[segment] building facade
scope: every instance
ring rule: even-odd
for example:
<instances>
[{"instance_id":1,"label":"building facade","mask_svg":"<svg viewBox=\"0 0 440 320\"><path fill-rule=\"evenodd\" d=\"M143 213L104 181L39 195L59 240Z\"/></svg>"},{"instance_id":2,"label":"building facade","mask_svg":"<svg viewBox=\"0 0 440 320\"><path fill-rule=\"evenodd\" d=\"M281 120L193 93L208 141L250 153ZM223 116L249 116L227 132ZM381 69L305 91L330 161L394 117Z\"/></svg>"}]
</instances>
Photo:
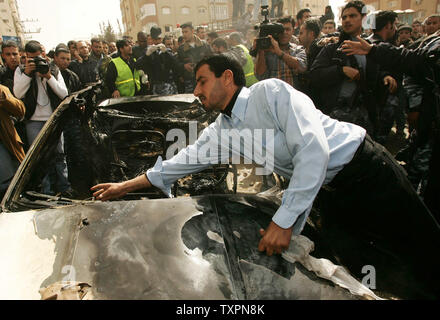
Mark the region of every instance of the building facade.
<instances>
[{"instance_id":1,"label":"building facade","mask_svg":"<svg viewBox=\"0 0 440 320\"><path fill-rule=\"evenodd\" d=\"M137 32L142 31L149 33L152 26L160 26L165 33L171 33L178 29L181 24L188 22L192 22L193 26L208 26L230 20L232 15L232 0L121 0L120 3L122 18L125 34L136 38Z\"/></svg>"},{"instance_id":2,"label":"building facade","mask_svg":"<svg viewBox=\"0 0 440 320\"><path fill-rule=\"evenodd\" d=\"M440 13L440 0L375 0L364 0L364 3L375 8L377 10L389 10L396 11L399 15L399 21L411 24L413 20L417 20L422 21L428 16L436 13Z\"/></svg>"},{"instance_id":3,"label":"building facade","mask_svg":"<svg viewBox=\"0 0 440 320\"><path fill-rule=\"evenodd\" d=\"M23 29L21 25L17 4L16 0L0 0L0 35L2 41L13 40L22 44L24 39L23 36Z\"/></svg>"},{"instance_id":4,"label":"building facade","mask_svg":"<svg viewBox=\"0 0 440 320\"><path fill-rule=\"evenodd\" d=\"M193 26L205 26L212 30L217 30L230 29L232 22L233 0L120 0L122 19L125 34L136 38L137 32L142 31L149 33L152 26L160 26L165 33L172 33L182 24L188 22L192 22ZM310 8L313 16L320 16L324 14L325 8L329 3L329 0L284 0L284 14L296 16L297 11L302 8ZM252 0L246 0L246 5L250 3L256 3ZM269 6L272 2L269 0Z\"/></svg>"}]
</instances>

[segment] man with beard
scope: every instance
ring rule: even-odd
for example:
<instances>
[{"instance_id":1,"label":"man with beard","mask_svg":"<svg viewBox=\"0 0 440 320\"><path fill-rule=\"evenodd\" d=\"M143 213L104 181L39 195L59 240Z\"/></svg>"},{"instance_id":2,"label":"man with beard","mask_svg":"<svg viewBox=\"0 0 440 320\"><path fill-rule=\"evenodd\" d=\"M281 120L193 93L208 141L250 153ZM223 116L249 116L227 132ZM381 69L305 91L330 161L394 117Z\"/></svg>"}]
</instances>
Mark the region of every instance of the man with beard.
<instances>
[{"instance_id":1,"label":"man with beard","mask_svg":"<svg viewBox=\"0 0 440 320\"><path fill-rule=\"evenodd\" d=\"M148 37L146 33L142 31L137 34L137 45L133 47L133 58L138 59L145 55L148 47Z\"/></svg>"},{"instance_id":2,"label":"man with beard","mask_svg":"<svg viewBox=\"0 0 440 320\"><path fill-rule=\"evenodd\" d=\"M291 245L292 235L299 235L303 231L316 196L323 185L327 185L334 190L333 197L326 200L327 205L346 204L337 211L321 211L321 221L325 222L326 214L333 214L340 218L337 222L355 226L353 232L361 234L364 241L371 246L365 249L373 251L380 257L374 260L384 266L414 266L413 275L430 289L433 295L439 292L438 283L431 283L440 266L440 256L431 254L428 263L419 264L427 252L435 252L440 244L440 229L426 208L410 186L404 172L394 158L371 139L362 127L332 119L318 111L309 98L286 83L277 79L264 80L246 89L244 72L236 60L224 55L216 55L202 60L195 68L197 83L194 95L198 97L207 110L221 113L215 122L205 129L195 143L183 149L174 157L166 161L159 157L154 167L141 176L125 182L100 184L92 188L96 199L104 201L121 197L136 190L155 186L171 197L171 186L177 180L190 174L199 172L215 164L227 163L231 153L263 165L290 180L289 185L284 192L282 202L266 230L260 229L261 240L257 248L268 255L280 254ZM253 130L273 135L273 148L259 139L252 141L238 138L239 143L221 138L224 132L231 131L247 132L251 137ZM372 257L361 250L353 250L350 254L360 271ZM273 154L273 160L266 159L260 162L259 156L244 152L250 148L264 148L261 154ZM338 241L332 237L331 248L338 250ZM423 250L408 250L409 247ZM266 166L272 162L273 168Z\"/></svg>"},{"instance_id":3,"label":"man with beard","mask_svg":"<svg viewBox=\"0 0 440 320\"><path fill-rule=\"evenodd\" d=\"M272 47L265 50L259 49L257 55L255 65L255 76L260 80L275 78L282 80L294 87L297 88L299 82L297 74L306 72L307 66L307 60L306 53L303 47L290 43L293 33L294 24L291 18L284 18L277 21L284 26L284 32L277 41L271 36ZM254 41L254 51L256 47L256 43Z\"/></svg>"},{"instance_id":4,"label":"man with beard","mask_svg":"<svg viewBox=\"0 0 440 320\"><path fill-rule=\"evenodd\" d=\"M97 66L97 61L90 59L91 54L90 54L86 41L78 41L77 46L78 52L82 60L83 61L77 60L73 60L69 66L69 69L78 75L83 86L85 86L88 84L97 82L99 80L99 76Z\"/></svg>"}]
</instances>

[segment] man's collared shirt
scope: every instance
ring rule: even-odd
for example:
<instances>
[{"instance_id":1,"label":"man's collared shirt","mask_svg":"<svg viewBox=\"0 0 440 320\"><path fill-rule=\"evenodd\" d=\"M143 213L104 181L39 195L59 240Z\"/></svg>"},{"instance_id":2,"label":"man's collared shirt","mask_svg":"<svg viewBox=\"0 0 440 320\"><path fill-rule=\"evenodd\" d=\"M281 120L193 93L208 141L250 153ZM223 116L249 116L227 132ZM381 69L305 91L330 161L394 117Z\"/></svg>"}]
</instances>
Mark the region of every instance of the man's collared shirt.
<instances>
[{"instance_id":1,"label":"man's collared shirt","mask_svg":"<svg viewBox=\"0 0 440 320\"><path fill-rule=\"evenodd\" d=\"M292 69L281 59L275 54L271 52L266 52L265 56L267 69L265 73L256 77L260 80L274 78L282 80L295 87L298 83L298 77L296 72ZM296 45L290 42L288 48L281 50L287 54L296 58L302 68L307 69L307 57L304 47Z\"/></svg>"},{"instance_id":2,"label":"man's collared shirt","mask_svg":"<svg viewBox=\"0 0 440 320\"><path fill-rule=\"evenodd\" d=\"M245 151L253 148L244 142L246 139L224 143L221 138L223 132L227 129L236 129L240 131L247 129L251 131L262 130L264 135L273 137L271 142L261 139L260 147L254 143L253 149L260 148L262 155L266 155L266 160L273 156L273 172L290 179L290 183L283 196L282 204L272 219L279 226L286 229L294 226L293 230L294 234L300 234L312 207L315 198L323 184L328 184L344 166L352 160L356 151L365 138L366 133L364 129L351 123L340 122L325 115L316 109L310 98L280 80L272 79L259 82L250 88L243 88L238 96L232 111L232 117L222 114L204 131L195 143L182 150L172 159L165 161L159 158L154 168L146 173L150 182L171 197L171 186L177 180L190 174L202 171L213 164L228 163L230 150L246 159L262 164L261 158L250 159ZM196 162L188 160L200 150L215 150L206 154ZM221 152L213 152L220 147ZM267 130L272 130L270 136Z\"/></svg>"}]
</instances>

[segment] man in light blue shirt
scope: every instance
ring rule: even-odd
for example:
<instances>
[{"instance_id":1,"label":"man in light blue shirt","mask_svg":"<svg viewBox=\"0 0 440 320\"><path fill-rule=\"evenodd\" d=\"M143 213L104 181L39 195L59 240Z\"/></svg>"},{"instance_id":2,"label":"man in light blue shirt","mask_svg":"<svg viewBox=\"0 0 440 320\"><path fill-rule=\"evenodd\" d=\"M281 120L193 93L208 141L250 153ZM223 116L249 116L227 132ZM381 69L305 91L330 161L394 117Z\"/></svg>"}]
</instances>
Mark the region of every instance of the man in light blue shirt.
<instances>
[{"instance_id":1,"label":"man in light blue shirt","mask_svg":"<svg viewBox=\"0 0 440 320\"><path fill-rule=\"evenodd\" d=\"M332 119L317 110L309 98L283 81L276 79L263 80L247 90L243 71L238 63L229 57L220 55L203 59L195 68L197 84L194 94L199 98L206 109L219 111L223 113L204 131L196 142L182 150L170 160L163 161L160 157L155 166L144 175L126 182L115 184L101 184L92 188L97 199L105 201L123 196L135 190L155 186L169 196L172 184L178 179L193 173L199 172L213 164L224 163L230 158L230 150L233 157L238 155L255 162L289 179L290 183L284 193L282 203L267 230L260 230L262 237L259 247L259 251L266 251L268 255L279 254L289 246L292 234L298 235L302 232L316 196L323 185L334 183L333 188L345 187L346 182L352 183L350 175L357 179L379 179L382 171L386 168L386 181L397 184L402 178L396 163L384 156L377 154L374 144L361 127ZM371 177L363 171L361 178L351 171L359 165L370 165L370 162L378 168ZM235 129L243 133L245 137L229 140L224 138L226 133ZM242 141L249 141L246 136L255 137L263 130L265 139L252 139L253 146ZM390 173L399 175L395 180L388 175ZM400 193L397 198L404 197ZM253 149L254 153L248 151Z\"/></svg>"}]
</instances>

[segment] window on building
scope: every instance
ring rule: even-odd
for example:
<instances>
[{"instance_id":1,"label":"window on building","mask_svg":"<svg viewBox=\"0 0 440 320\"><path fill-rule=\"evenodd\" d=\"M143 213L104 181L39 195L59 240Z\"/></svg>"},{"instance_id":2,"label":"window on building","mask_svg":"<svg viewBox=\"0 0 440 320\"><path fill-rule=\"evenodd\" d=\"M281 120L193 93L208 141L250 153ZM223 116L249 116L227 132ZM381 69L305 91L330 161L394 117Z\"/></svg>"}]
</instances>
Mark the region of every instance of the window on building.
<instances>
[{"instance_id":1,"label":"window on building","mask_svg":"<svg viewBox=\"0 0 440 320\"><path fill-rule=\"evenodd\" d=\"M388 6L391 8L393 8L397 6L397 1L390 1L389 3L388 1Z\"/></svg>"},{"instance_id":2,"label":"window on building","mask_svg":"<svg viewBox=\"0 0 440 320\"><path fill-rule=\"evenodd\" d=\"M423 20L423 18L424 18L426 14L425 10L419 10L421 11L417 11L415 15L415 18L418 20Z\"/></svg>"},{"instance_id":3,"label":"window on building","mask_svg":"<svg viewBox=\"0 0 440 320\"><path fill-rule=\"evenodd\" d=\"M171 14L171 8L169 7L163 7L162 10L162 14L167 15Z\"/></svg>"},{"instance_id":4,"label":"window on building","mask_svg":"<svg viewBox=\"0 0 440 320\"><path fill-rule=\"evenodd\" d=\"M182 7L181 9L181 13L185 15L191 14L190 13L190 8L188 7Z\"/></svg>"},{"instance_id":5,"label":"window on building","mask_svg":"<svg viewBox=\"0 0 440 320\"><path fill-rule=\"evenodd\" d=\"M165 32L172 32L172 26L167 25L166 27L165 25Z\"/></svg>"},{"instance_id":6,"label":"window on building","mask_svg":"<svg viewBox=\"0 0 440 320\"><path fill-rule=\"evenodd\" d=\"M154 3L149 3L151 4L146 4L142 6L140 10L142 18L144 18L148 16L155 16L156 14L156 8Z\"/></svg>"},{"instance_id":7,"label":"window on building","mask_svg":"<svg viewBox=\"0 0 440 320\"><path fill-rule=\"evenodd\" d=\"M205 14L207 12L207 8L205 7L199 7L198 9L198 13L201 14Z\"/></svg>"}]
</instances>

